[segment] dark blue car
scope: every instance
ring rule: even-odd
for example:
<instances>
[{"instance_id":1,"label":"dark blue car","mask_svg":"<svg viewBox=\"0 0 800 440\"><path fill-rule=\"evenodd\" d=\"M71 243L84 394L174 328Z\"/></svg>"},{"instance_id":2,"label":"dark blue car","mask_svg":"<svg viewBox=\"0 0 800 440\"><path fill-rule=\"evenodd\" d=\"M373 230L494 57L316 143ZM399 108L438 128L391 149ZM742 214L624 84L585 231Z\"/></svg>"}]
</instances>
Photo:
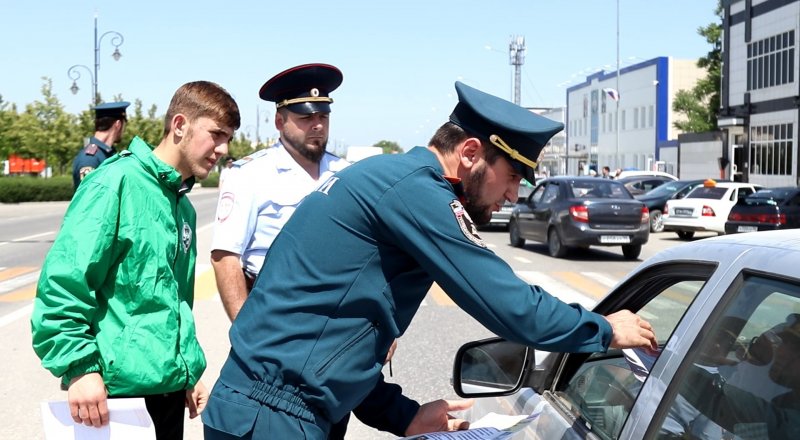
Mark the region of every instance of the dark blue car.
<instances>
[{"instance_id":1,"label":"dark blue car","mask_svg":"<svg viewBox=\"0 0 800 440\"><path fill-rule=\"evenodd\" d=\"M736 203L729 214L725 227L726 234L796 228L800 227L800 188L792 187L761 189Z\"/></svg>"}]
</instances>

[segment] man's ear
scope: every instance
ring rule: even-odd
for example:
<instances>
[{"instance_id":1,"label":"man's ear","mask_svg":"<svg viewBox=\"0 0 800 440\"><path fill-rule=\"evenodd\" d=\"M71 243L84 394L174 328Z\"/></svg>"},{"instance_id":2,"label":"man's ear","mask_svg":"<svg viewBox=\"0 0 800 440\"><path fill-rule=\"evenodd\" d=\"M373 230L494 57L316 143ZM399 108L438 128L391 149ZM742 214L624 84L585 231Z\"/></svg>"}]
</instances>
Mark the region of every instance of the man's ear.
<instances>
[{"instance_id":1,"label":"man's ear","mask_svg":"<svg viewBox=\"0 0 800 440\"><path fill-rule=\"evenodd\" d=\"M465 140L458 148L460 155L461 165L467 168L471 168L483 154L482 145L481 141L478 139L473 137Z\"/></svg>"},{"instance_id":2,"label":"man's ear","mask_svg":"<svg viewBox=\"0 0 800 440\"><path fill-rule=\"evenodd\" d=\"M187 128L188 122L187 118L183 114L179 113L174 115L171 122L171 130L174 135L181 137L183 137Z\"/></svg>"},{"instance_id":3,"label":"man's ear","mask_svg":"<svg viewBox=\"0 0 800 440\"><path fill-rule=\"evenodd\" d=\"M284 123L285 123L284 119L284 115L280 112L276 112L275 115L275 120L274 120L276 131L281 132L283 128Z\"/></svg>"}]
</instances>

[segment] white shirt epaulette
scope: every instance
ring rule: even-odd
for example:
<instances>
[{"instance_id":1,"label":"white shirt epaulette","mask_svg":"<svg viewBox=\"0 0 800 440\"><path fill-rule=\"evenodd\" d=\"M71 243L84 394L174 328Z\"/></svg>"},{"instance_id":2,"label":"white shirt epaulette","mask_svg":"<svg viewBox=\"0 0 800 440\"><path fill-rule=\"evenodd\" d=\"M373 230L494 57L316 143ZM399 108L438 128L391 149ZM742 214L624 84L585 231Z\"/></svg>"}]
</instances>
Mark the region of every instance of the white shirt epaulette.
<instances>
[{"instance_id":1,"label":"white shirt epaulette","mask_svg":"<svg viewBox=\"0 0 800 440\"><path fill-rule=\"evenodd\" d=\"M257 151L238 160L233 163L233 166L240 167L248 163L257 158L264 156L272 146L268 148L266 148Z\"/></svg>"}]
</instances>

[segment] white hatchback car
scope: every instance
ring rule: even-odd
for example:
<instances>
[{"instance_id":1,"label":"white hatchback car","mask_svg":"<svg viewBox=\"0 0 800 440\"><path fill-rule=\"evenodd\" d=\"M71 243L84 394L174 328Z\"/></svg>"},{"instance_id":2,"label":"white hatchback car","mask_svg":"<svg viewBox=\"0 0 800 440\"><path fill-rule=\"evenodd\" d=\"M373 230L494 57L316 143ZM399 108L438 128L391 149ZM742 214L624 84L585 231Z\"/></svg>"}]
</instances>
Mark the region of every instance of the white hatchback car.
<instances>
[{"instance_id":1,"label":"white hatchback car","mask_svg":"<svg viewBox=\"0 0 800 440\"><path fill-rule=\"evenodd\" d=\"M515 433L513 439L800 439L800 277L796 268L800 257L800 230L784 230L731 235L693 242L662 251L627 276L593 309L604 316L622 309L632 310L652 323L659 345L658 353L614 349L594 354L546 353L498 338L466 343L456 355L453 373L454 390L462 397L480 397L464 417L471 421L492 419L491 428Z\"/></svg>"},{"instance_id":2,"label":"white hatchback car","mask_svg":"<svg viewBox=\"0 0 800 440\"><path fill-rule=\"evenodd\" d=\"M761 186L749 183L729 182L717 182L710 180L695 188L684 199L672 200L668 201L663 212L663 221L664 231L675 231L681 239L687 240L692 238L697 231L709 231L725 235L725 224L732 208L738 201L758 190Z\"/></svg>"}]
</instances>

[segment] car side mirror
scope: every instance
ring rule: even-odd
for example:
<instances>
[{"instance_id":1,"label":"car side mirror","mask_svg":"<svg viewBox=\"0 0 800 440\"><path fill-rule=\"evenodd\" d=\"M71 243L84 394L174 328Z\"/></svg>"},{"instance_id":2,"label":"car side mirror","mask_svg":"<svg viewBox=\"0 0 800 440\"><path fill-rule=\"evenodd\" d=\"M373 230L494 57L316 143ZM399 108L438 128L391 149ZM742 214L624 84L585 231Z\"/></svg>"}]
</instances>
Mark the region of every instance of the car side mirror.
<instances>
[{"instance_id":1,"label":"car side mirror","mask_svg":"<svg viewBox=\"0 0 800 440\"><path fill-rule=\"evenodd\" d=\"M524 376L533 357L533 351L526 346L495 337L465 344L459 349L455 357L453 375L453 385L455 393L462 397L478 397L501 396L512 394L520 388L523 382Z\"/></svg>"}]
</instances>

